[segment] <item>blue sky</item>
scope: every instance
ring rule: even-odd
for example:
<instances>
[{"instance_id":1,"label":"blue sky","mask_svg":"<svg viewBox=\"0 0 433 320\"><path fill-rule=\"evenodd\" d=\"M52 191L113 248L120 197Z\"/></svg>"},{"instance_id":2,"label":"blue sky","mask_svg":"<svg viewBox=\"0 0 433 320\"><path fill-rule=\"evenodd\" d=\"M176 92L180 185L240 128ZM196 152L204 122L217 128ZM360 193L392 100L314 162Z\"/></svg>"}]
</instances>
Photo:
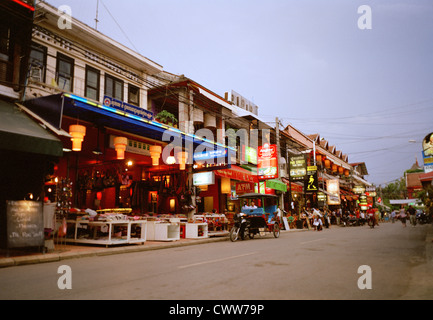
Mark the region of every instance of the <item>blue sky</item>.
<instances>
[{"instance_id":1,"label":"blue sky","mask_svg":"<svg viewBox=\"0 0 433 320\"><path fill-rule=\"evenodd\" d=\"M369 173L367 180L378 185L398 179L417 159L422 165L421 140L433 130L433 2L429 0L296 0L212 0L100 0L98 30L163 66L166 71L187 76L220 95L233 89L258 104L260 117L271 124L277 115L285 126L290 124L307 134L318 133L349 156L349 162L365 162ZM93 27L97 0L48 0L53 6L70 5L74 17ZM372 13L372 30L358 29L358 8L362 5L370 6Z\"/></svg>"}]
</instances>

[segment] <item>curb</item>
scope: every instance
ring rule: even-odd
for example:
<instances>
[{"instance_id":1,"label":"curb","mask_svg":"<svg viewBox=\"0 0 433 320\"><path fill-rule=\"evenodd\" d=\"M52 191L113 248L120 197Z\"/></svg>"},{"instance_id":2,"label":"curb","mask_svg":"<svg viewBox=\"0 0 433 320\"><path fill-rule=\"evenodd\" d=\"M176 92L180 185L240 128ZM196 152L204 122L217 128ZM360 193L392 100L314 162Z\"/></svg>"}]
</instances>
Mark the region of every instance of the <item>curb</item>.
<instances>
[{"instance_id":1,"label":"curb","mask_svg":"<svg viewBox=\"0 0 433 320\"><path fill-rule=\"evenodd\" d=\"M214 237L203 239L196 239L189 241L181 242L183 241L165 242L148 242L147 245L139 245L119 247L109 247L103 250L99 249L97 250L90 248L84 251L71 251L56 253L49 253L25 256L0 258L0 268L19 266L42 263L56 262L64 260L89 257L101 256L148 251L172 248L203 244L216 242L229 241L229 237L226 236L222 237ZM282 230L281 233L287 233L311 231L307 229L294 229L290 230Z\"/></svg>"}]
</instances>

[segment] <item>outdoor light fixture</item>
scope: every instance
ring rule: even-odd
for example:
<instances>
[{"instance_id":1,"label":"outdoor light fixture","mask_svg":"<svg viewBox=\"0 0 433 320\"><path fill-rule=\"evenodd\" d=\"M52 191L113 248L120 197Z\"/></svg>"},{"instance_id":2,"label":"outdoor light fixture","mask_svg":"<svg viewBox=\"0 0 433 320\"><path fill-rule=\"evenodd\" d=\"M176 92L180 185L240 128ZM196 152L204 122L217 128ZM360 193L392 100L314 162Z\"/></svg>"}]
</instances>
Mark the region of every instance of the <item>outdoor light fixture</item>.
<instances>
[{"instance_id":1,"label":"outdoor light fixture","mask_svg":"<svg viewBox=\"0 0 433 320\"><path fill-rule=\"evenodd\" d=\"M179 169L181 170L185 170L186 166L186 160L188 157L188 153L183 151L181 151L177 153L177 158L179 165Z\"/></svg>"},{"instance_id":2,"label":"outdoor light fixture","mask_svg":"<svg viewBox=\"0 0 433 320\"><path fill-rule=\"evenodd\" d=\"M172 165L176 163L176 160L174 156L169 156L168 158L167 156L166 162L168 165Z\"/></svg>"},{"instance_id":3,"label":"outdoor light fixture","mask_svg":"<svg viewBox=\"0 0 433 320\"><path fill-rule=\"evenodd\" d=\"M72 146L72 150L75 151L81 151L82 143L84 139L84 137L86 133L86 127L81 125L76 124L78 125L70 125L69 129L69 133L72 137L71 136Z\"/></svg>"},{"instance_id":4,"label":"outdoor light fixture","mask_svg":"<svg viewBox=\"0 0 433 320\"><path fill-rule=\"evenodd\" d=\"M159 165L159 159L162 152L162 147L157 145L153 145L155 146L150 146L150 148L149 148L152 160L152 165L155 166Z\"/></svg>"},{"instance_id":5,"label":"outdoor light fixture","mask_svg":"<svg viewBox=\"0 0 433 320\"><path fill-rule=\"evenodd\" d=\"M221 193L224 194L230 194L231 192L231 182L230 178L226 178L224 177L222 178L221 179Z\"/></svg>"},{"instance_id":6,"label":"outdoor light fixture","mask_svg":"<svg viewBox=\"0 0 433 320\"><path fill-rule=\"evenodd\" d=\"M115 149L117 153L117 159L119 160L123 160L125 157L125 153L127 142L127 138L125 137L117 137L115 138L114 139L114 143Z\"/></svg>"}]
</instances>

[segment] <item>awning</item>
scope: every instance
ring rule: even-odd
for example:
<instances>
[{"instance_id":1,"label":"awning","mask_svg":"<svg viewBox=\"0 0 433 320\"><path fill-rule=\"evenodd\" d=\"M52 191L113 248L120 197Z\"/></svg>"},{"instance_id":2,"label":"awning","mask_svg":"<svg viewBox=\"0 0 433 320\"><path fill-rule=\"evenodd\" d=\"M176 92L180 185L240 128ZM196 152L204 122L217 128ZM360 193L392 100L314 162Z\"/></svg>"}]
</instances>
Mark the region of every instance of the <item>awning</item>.
<instances>
[{"instance_id":1,"label":"awning","mask_svg":"<svg viewBox=\"0 0 433 320\"><path fill-rule=\"evenodd\" d=\"M227 149L230 157L230 153L235 151L221 144L207 140L197 136L180 131L180 130L134 114L121 111L105 105L96 103L85 98L70 94L57 94L49 96L33 99L26 102L25 106L33 112L41 117L55 127L60 128L62 121L62 117L66 116L95 124L99 126L103 126L138 135L159 141L163 141L163 136L168 140L175 138L179 138L187 144L202 145L211 149Z\"/></svg>"},{"instance_id":2,"label":"awning","mask_svg":"<svg viewBox=\"0 0 433 320\"><path fill-rule=\"evenodd\" d=\"M284 181L288 188L291 188L291 191L294 192L302 193L304 185L298 182L293 182L295 181L290 182L289 179L283 178L282 177L283 183Z\"/></svg>"},{"instance_id":3,"label":"awning","mask_svg":"<svg viewBox=\"0 0 433 320\"><path fill-rule=\"evenodd\" d=\"M287 192L287 185L283 182L279 180L275 179L269 179L271 180L266 180L266 187L269 188L279 191L283 192Z\"/></svg>"},{"instance_id":4,"label":"awning","mask_svg":"<svg viewBox=\"0 0 433 320\"><path fill-rule=\"evenodd\" d=\"M50 156L61 157L63 154L63 146L60 140L45 129L27 115L14 104L0 100L0 149L46 155Z\"/></svg>"},{"instance_id":5,"label":"awning","mask_svg":"<svg viewBox=\"0 0 433 320\"><path fill-rule=\"evenodd\" d=\"M257 183L258 181L257 175L254 175L249 171L238 166L234 165L232 165L230 169L227 169L215 170L215 175L236 180L247 182Z\"/></svg>"}]
</instances>

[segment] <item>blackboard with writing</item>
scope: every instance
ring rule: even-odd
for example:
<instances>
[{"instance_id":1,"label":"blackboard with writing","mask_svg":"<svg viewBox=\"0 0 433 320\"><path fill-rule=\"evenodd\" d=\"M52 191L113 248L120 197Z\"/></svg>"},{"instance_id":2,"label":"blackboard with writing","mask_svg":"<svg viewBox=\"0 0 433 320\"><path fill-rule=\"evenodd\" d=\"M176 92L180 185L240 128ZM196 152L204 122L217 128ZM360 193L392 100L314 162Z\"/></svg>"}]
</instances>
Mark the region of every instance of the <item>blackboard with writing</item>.
<instances>
[{"instance_id":1,"label":"blackboard with writing","mask_svg":"<svg viewBox=\"0 0 433 320\"><path fill-rule=\"evenodd\" d=\"M42 203L31 201L7 201L7 238L8 248L17 248L37 246L44 246L44 230L43 207Z\"/></svg>"}]
</instances>

